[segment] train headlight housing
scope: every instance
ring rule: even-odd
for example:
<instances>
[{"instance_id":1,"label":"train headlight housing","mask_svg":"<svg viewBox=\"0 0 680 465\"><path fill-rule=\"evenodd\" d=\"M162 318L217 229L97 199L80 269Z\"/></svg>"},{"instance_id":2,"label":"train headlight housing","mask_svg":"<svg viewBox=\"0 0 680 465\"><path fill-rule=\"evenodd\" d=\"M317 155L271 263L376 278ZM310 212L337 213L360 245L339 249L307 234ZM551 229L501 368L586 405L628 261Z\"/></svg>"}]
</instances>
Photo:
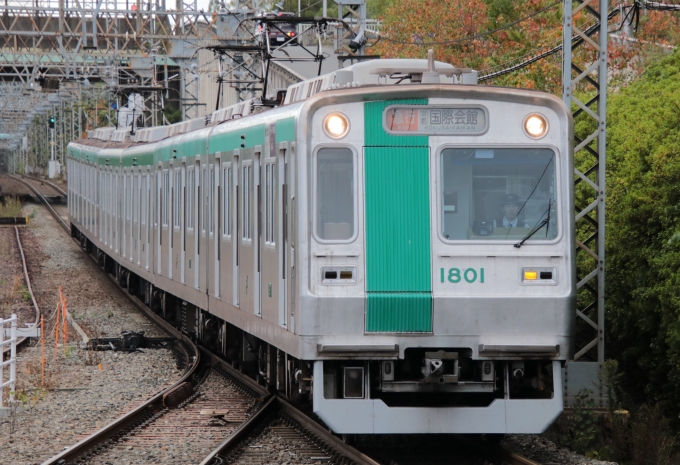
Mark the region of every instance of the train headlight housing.
<instances>
[{"instance_id":1,"label":"train headlight housing","mask_svg":"<svg viewBox=\"0 0 680 465\"><path fill-rule=\"evenodd\" d=\"M531 114L525 118L523 126L526 134L530 137L534 139L539 139L543 137L547 132L548 128L548 124L547 119L543 116L539 114Z\"/></svg>"},{"instance_id":2,"label":"train headlight housing","mask_svg":"<svg viewBox=\"0 0 680 465\"><path fill-rule=\"evenodd\" d=\"M349 129L349 122L348 118L344 115L340 113L332 113L326 117L323 125L325 133L331 138L335 139L339 139L343 137L348 133Z\"/></svg>"}]
</instances>

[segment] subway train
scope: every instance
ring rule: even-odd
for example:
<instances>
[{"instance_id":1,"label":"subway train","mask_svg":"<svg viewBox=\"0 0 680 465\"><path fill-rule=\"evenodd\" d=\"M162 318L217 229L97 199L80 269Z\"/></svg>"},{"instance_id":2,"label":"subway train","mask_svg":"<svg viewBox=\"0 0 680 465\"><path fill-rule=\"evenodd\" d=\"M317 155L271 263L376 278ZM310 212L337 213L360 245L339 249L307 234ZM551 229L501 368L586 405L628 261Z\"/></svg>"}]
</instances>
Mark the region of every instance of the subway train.
<instances>
[{"instance_id":1,"label":"subway train","mask_svg":"<svg viewBox=\"0 0 680 465\"><path fill-rule=\"evenodd\" d=\"M100 128L68 145L68 204L72 233L130 293L136 294L165 319L261 383L297 403L306 404L337 434L540 433L563 411L562 365L573 357L576 281L574 250L572 119L568 108L557 97L537 91L477 85L476 72L433 60L429 59L386 59L363 62L281 89L278 100L251 99L216 111L211 116L160 127Z\"/></svg>"}]
</instances>

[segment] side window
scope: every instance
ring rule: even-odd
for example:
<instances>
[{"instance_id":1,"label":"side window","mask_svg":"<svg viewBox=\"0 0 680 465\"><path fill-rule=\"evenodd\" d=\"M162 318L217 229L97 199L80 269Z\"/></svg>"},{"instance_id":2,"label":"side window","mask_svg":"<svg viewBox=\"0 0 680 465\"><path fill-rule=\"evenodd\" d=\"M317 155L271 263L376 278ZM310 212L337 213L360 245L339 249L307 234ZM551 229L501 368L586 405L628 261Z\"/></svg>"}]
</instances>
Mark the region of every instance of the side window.
<instances>
[{"instance_id":1,"label":"side window","mask_svg":"<svg viewBox=\"0 0 680 465\"><path fill-rule=\"evenodd\" d=\"M204 166L202 169L202 178L199 185L200 185L201 189L200 188L201 195L199 199L200 204L199 206L201 214L201 231L204 233L206 230L206 226L207 206L206 201L208 193L207 190L208 183L207 182L207 171Z\"/></svg>"},{"instance_id":2,"label":"side window","mask_svg":"<svg viewBox=\"0 0 680 465\"><path fill-rule=\"evenodd\" d=\"M230 237L231 235L231 216L232 212L231 205L231 169L230 165L224 164L222 170L222 194L223 198L222 201L223 207L222 226L223 236Z\"/></svg>"},{"instance_id":3,"label":"side window","mask_svg":"<svg viewBox=\"0 0 680 465\"><path fill-rule=\"evenodd\" d=\"M354 156L351 150L347 148L323 148L316 153L316 193L315 197L316 205L316 234L319 239L327 241L348 240L354 235L355 223L354 201L355 195L354 170Z\"/></svg>"},{"instance_id":4,"label":"side window","mask_svg":"<svg viewBox=\"0 0 680 465\"><path fill-rule=\"evenodd\" d=\"M131 219L131 207L132 201L131 203L132 191L132 178L131 174L126 174L126 190L125 188L126 202L125 206L126 214L126 219L129 220Z\"/></svg>"},{"instance_id":5,"label":"side window","mask_svg":"<svg viewBox=\"0 0 680 465\"><path fill-rule=\"evenodd\" d=\"M142 173L141 178L140 194L141 210L141 224L146 226L147 208L147 175Z\"/></svg>"},{"instance_id":6,"label":"side window","mask_svg":"<svg viewBox=\"0 0 680 465\"><path fill-rule=\"evenodd\" d=\"M265 205L265 217L264 221L265 225L265 243L274 244L275 238L274 229L275 193L274 180L275 164L271 163L265 164L265 191L264 195Z\"/></svg>"},{"instance_id":7,"label":"side window","mask_svg":"<svg viewBox=\"0 0 680 465\"><path fill-rule=\"evenodd\" d=\"M180 225L180 203L181 181L181 174L179 169L176 169L174 174L173 197L173 225L178 228Z\"/></svg>"},{"instance_id":8,"label":"side window","mask_svg":"<svg viewBox=\"0 0 680 465\"><path fill-rule=\"evenodd\" d=\"M193 214L194 204L193 200L194 198L194 168L187 168L187 176L186 199L186 213L187 217L186 219L187 229L192 230L194 226Z\"/></svg>"},{"instance_id":9,"label":"side window","mask_svg":"<svg viewBox=\"0 0 680 465\"><path fill-rule=\"evenodd\" d=\"M169 189L169 174L168 170L164 170L163 174L162 189L162 226L168 226L168 222L169 194L170 194Z\"/></svg>"},{"instance_id":10,"label":"side window","mask_svg":"<svg viewBox=\"0 0 680 465\"><path fill-rule=\"evenodd\" d=\"M133 174L134 184L134 197L135 201L133 203L133 218L136 224L139 222L139 214L140 184L139 179L141 174L137 173Z\"/></svg>"},{"instance_id":11,"label":"side window","mask_svg":"<svg viewBox=\"0 0 680 465\"><path fill-rule=\"evenodd\" d=\"M251 240L251 166L247 165L242 167L242 174L243 178L242 182L243 190L243 202L242 206L243 210L243 239Z\"/></svg>"}]
</instances>

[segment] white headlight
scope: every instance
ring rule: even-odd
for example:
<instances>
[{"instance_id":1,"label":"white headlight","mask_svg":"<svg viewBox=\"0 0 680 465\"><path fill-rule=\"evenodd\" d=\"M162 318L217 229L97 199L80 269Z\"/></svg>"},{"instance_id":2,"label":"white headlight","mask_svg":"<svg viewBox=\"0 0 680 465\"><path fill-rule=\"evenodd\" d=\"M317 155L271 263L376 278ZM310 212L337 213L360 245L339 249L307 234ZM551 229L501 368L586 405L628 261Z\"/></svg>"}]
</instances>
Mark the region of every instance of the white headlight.
<instances>
[{"instance_id":1,"label":"white headlight","mask_svg":"<svg viewBox=\"0 0 680 465\"><path fill-rule=\"evenodd\" d=\"M324 121L324 130L328 136L334 139L338 139L344 137L347 133L349 129L349 122L346 116L342 114L338 113L332 113L326 117Z\"/></svg>"},{"instance_id":2,"label":"white headlight","mask_svg":"<svg viewBox=\"0 0 680 465\"><path fill-rule=\"evenodd\" d=\"M532 114L527 117L524 121L524 129L526 133L529 137L537 139L543 137L547 132L548 128L548 124L546 119L542 115L536 114Z\"/></svg>"}]
</instances>

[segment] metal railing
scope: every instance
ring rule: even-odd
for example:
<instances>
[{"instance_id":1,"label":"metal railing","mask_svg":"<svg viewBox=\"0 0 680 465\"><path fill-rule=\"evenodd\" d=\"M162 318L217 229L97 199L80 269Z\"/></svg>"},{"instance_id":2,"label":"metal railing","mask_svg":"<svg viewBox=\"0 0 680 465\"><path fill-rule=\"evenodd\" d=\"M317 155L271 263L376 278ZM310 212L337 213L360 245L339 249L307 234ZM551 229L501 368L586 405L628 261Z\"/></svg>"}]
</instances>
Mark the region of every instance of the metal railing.
<instances>
[{"instance_id":1,"label":"metal railing","mask_svg":"<svg viewBox=\"0 0 680 465\"><path fill-rule=\"evenodd\" d=\"M16 379L16 355L17 333L17 318L16 314L12 314L9 319L0 319L0 409L5 408L4 398L4 394L5 387L9 386L9 392L7 405L11 407L14 401L14 394ZM9 359L5 361L4 351L3 349L5 345L10 345ZM4 372L5 366L9 366L9 379L4 382ZM5 339L6 326L10 334L9 339Z\"/></svg>"}]
</instances>

